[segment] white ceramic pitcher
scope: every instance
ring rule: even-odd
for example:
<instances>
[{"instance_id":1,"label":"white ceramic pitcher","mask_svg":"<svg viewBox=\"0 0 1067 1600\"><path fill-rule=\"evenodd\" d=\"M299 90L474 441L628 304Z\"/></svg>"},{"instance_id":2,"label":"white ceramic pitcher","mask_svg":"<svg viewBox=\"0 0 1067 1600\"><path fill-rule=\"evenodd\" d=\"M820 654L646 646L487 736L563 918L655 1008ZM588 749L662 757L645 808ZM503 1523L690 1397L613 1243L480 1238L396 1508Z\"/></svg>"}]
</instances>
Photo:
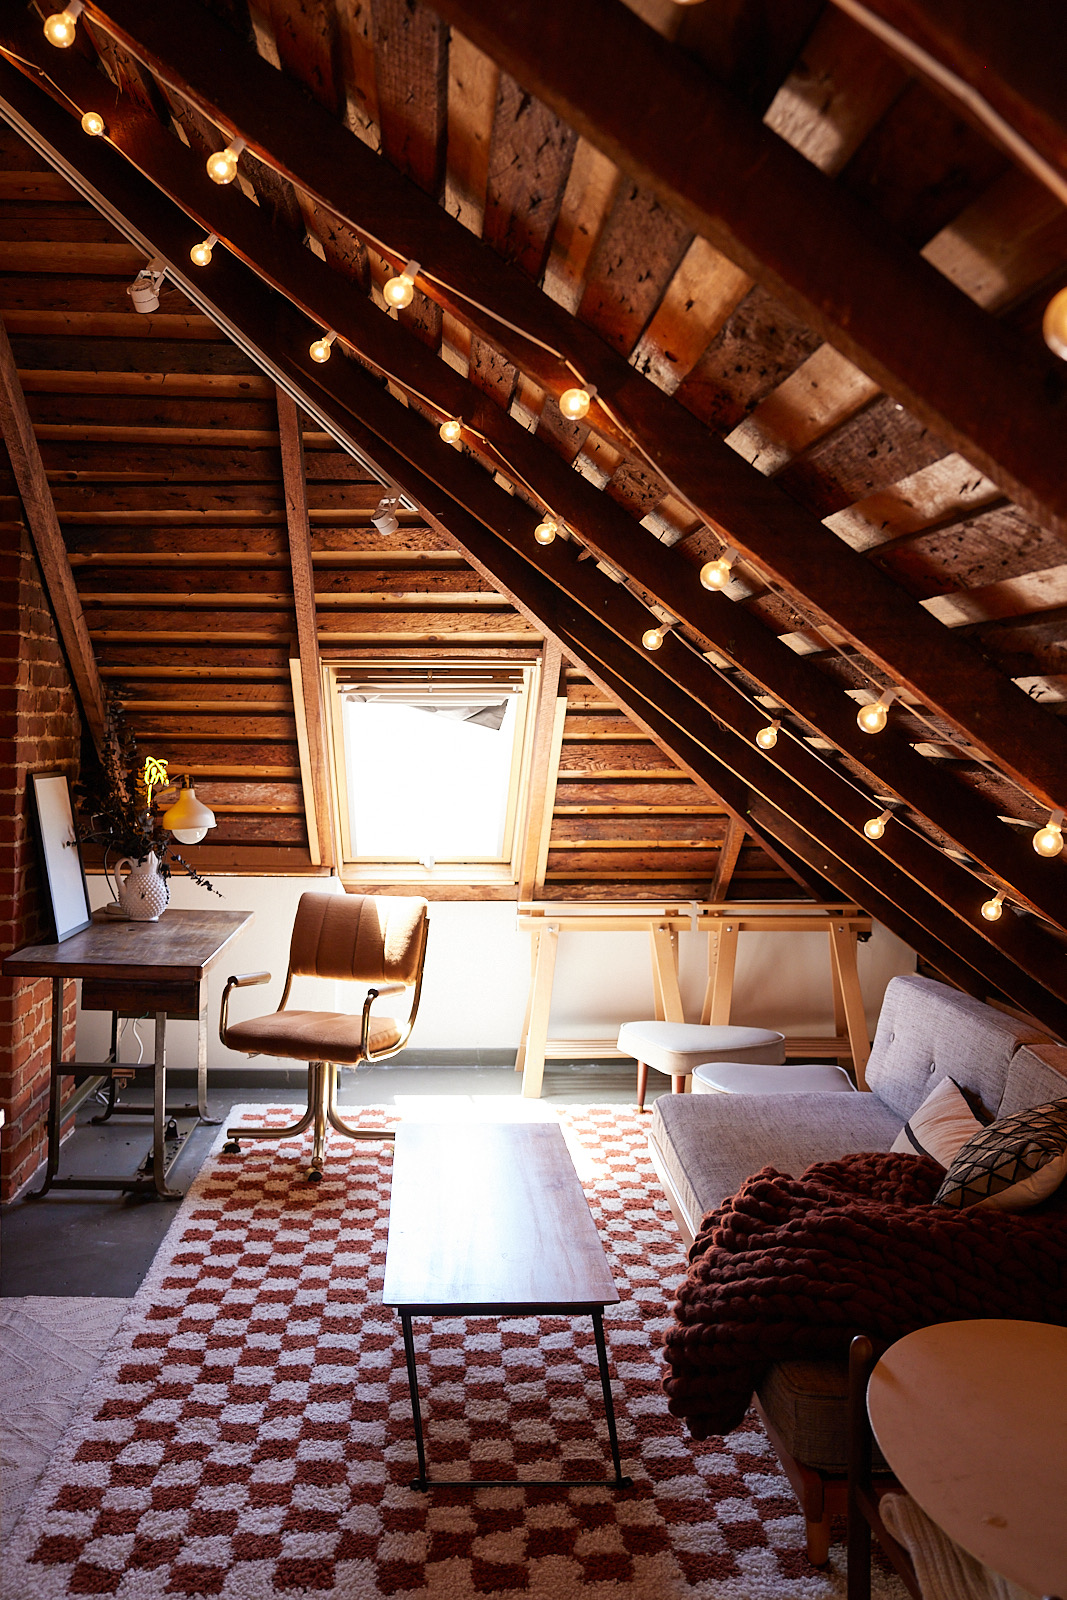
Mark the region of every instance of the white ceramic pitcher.
<instances>
[{"instance_id":1,"label":"white ceramic pitcher","mask_svg":"<svg viewBox=\"0 0 1067 1600\"><path fill-rule=\"evenodd\" d=\"M150 851L144 861L137 863L130 858L124 858L117 863L114 870L118 891L118 903L129 920L157 921L169 902L169 889L167 881L159 875L159 864L154 852Z\"/></svg>"}]
</instances>

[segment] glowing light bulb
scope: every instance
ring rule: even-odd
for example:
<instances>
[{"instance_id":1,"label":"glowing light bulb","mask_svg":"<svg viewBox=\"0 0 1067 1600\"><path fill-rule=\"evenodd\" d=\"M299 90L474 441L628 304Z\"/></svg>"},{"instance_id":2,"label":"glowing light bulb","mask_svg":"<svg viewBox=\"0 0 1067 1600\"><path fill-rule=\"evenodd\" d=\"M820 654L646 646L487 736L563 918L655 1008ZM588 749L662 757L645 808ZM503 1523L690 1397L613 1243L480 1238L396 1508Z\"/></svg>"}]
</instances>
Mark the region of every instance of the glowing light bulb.
<instances>
[{"instance_id":1,"label":"glowing light bulb","mask_svg":"<svg viewBox=\"0 0 1067 1600\"><path fill-rule=\"evenodd\" d=\"M993 898L983 903L981 907L981 914L987 921L994 922L1001 918L1005 891L998 891Z\"/></svg>"},{"instance_id":2,"label":"glowing light bulb","mask_svg":"<svg viewBox=\"0 0 1067 1600\"><path fill-rule=\"evenodd\" d=\"M1048 346L1058 357L1067 360L1067 287L1057 293L1049 303L1044 314L1042 328L1044 338Z\"/></svg>"},{"instance_id":3,"label":"glowing light bulb","mask_svg":"<svg viewBox=\"0 0 1067 1600\"><path fill-rule=\"evenodd\" d=\"M887 809L875 817L870 819L864 824L863 831L866 837L873 842L882 838L885 832L887 822L891 819L892 814L891 810Z\"/></svg>"},{"instance_id":4,"label":"glowing light bulb","mask_svg":"<svg viewBox=\"0 0 1067 1600\"><path fill-rule=\"evenodd\" d=\"M76 36L76 26L77 20L83 9L83 0L71 0L63 11L51 15L44 21L44 31L46 39L56 48L66 48L73 44Z\"/></svg>"},{"instance_id":5,"label":"glowing light bulb","mask_svg":"<svg viewBox=\"0 0 1067 1600\"><path fill-rule=\"evenodd\" d=\"M765 751L770 751L776 746L780 721L773 718L770 723L758 731L755 737L755 741L758 747Z\"/></svg>"},{"instance_id":6,"label":"glowing light bulb","mask_svg":"<svg viewBox=\"0 0 1067 1600\"><path fill-rule=\"evenodd\" d=\"M213 247L217 242L217 235L210 234L203 240L195 244L190 251L190 260L199 267L205 267L211 263Z\"/></svg>"},{"instance_id":7,"label":"glowing light bulb","mask_svg":"<svg viewBox=\"0 0 1067 1600\"><path fill-rule=\"evenodd\" d=\"M702 586L710 590L722 590L731 581L733 564L738 554L734 549L726 549L721 556L706 563L700 568L699 579Z\"/></svg>"},{"instance_id":8,"label":"glowing light bulb","mask_svg":"<svg viewBox=\"0 0 1067 1600\"><path fill-rule=\"evenodd\" d=\"M444 421L441 425L439 431L440 436L443 441L450 444L455 442L460 438L462 430L462 422L454 417Z\"/></svg>"},{"instance_id":9,"label":"glowing light bulb","mask_svg":"<svg viewBox=\"0 0 1067 1600\"><path fill-rule=\"evenodd\" d=\"M245 140L235 137L224 150L212 153L207 159L206 168L209 177L217 184L224 185L231 183L237 176L239 157L245 146Z\"/></svg>"},{"instance_id":10,"label":"glowing light bulb","mask_svg":"<svg viewBox=\"0 0 1067 1600\"><path fill-rule=\"evenodd\" d=\"M1065 813L1061 810L1054 810L1050 815L1048 823L1034 834L1033 845L1036 852L1046 858L1053 858L1063 850L1063 838L1062 827Z\"/></svg>"},{"instance_id":11,"label":"glowing light bulb","mask_svg":"<svg viewBox=\"0 0 1067 1600\"><path fill-rule=\"evenodd\" d=\"M889 707L898 692L895 688L884 691L876 702L861 707L857 715L857 723L861 730L871 735L883 731L887 724Z\"/></svg>"},{"instance_id":12,"label":"glowing light bulb","mask_svg":"<svg viewBox=\"0 0 1067 1600\"><path fill-rule=\"evenodd\" d=\"M409 260L400 274L386 282L383 289L383 295L388 305L398 309L403 309L410 305L413 299L415 280L421 268L417 261Z\"/></svg>"},{"instance_id":13,"label":"glowing light bulb","mask_svg":"<svg viewBox=\"0 0 1067 1600\"><path fill-rule=\"evenodd\" d=\"M105 125L103 117L97 111L86 111L81 118L81 127L86 134L92 137L99 137L105 133Z\"/></svg>"},{"instance_id":14,"label":"glowing light bulb","mask_svg":"<svg viewBox=\"0 0 1067 1600\"><path fill-rule=\"evenodd\" d=\"M564 391L559 400L559 408L563 416L571 420L578 421L585 417L589 410L592 398L595 392L583 387L573 387Z\"/></svg>"},{"instance_id":15,"label":"glowing light bulb","mask_svg":"<svg viewBox=\"0 0 1067 1600\"><path fill-rule=\"evenodd\" d=\"M328 331L309 346L309 353L312 359L321 364L329 360L332 352L331 347L337 335L332 331Z\"/></svg>"},{"instance_id":16,"label":"glowing light bulb","mask_svg":"<svg viewBox=\"0 0 1067 1600\"><path fill-rule=\"evenodd\" d=\"M548 545L554 541L558 533L559 529L557 522L552 516L548 515L535 527L534 538L539 544Z\"/></svg>"},{"instance_id":17,"label":"glowing light bulb","mask_svg":"<svg viewBox=\"0 0 1067 1600\"><path fill-rule=\"evenodd\" d=\"M660 648L669 629L668 625L662 625L661 627L647 630L642 636L642 646L649 651L654 651Z\"/></svg>"}]
</instances>

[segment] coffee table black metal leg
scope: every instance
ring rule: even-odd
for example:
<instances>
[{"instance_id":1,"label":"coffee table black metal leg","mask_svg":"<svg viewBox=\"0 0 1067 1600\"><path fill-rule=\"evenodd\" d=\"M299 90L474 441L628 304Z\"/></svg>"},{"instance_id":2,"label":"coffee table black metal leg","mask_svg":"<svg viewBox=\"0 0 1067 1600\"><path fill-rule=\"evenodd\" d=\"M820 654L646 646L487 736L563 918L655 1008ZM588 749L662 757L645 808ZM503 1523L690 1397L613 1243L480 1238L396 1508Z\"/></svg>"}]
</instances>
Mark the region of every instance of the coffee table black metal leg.
<instances>
[{"instance_id":1,"label":"coffee table black metal leg","mask_svg":"<svg viewBox=\"0 0 1067 1600\"><path fill-rule=\"evenodd\" d=\"M623 1475L611 1388L602 1312L594 1309L591 1313L593 1323L612 1459L615 1470L615 1488L630 1488L633 1480Z\"/></svg>"},{"instance_id":2,"label":"coffee table black metal leg","mask_svg":"<svg viewBox=\"0 0 1067 1600\"><path fill-rule=\"evenodd\" d=\"M411 1312L400 1310L401 1317L418 1461L419 1476L411 1482L410 1488L425 1492L428 1487L425 1453L411 1317Z\"/></svg>"}]
</instances>

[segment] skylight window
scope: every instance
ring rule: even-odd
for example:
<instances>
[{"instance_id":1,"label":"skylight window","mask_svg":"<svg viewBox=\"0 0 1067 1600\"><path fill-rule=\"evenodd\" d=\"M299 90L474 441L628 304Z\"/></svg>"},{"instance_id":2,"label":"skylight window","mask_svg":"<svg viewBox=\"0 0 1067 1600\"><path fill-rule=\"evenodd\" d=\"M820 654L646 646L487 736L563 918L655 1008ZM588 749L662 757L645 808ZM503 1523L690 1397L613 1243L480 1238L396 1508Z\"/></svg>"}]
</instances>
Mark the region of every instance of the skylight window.
<instances>
[{"instance_id":1,"label":"skylight window","mask_svg":"<svg viewBox=\"0 0 1067 1600\"><path fill-rule=\"evenodd\" d=\"M334 724L344 860L357 868L400 868L403 876L476 867L510 871L524 752L528 741L529 668L396 667L390 664L334 669Z\"/></svg>"}]
</instances>

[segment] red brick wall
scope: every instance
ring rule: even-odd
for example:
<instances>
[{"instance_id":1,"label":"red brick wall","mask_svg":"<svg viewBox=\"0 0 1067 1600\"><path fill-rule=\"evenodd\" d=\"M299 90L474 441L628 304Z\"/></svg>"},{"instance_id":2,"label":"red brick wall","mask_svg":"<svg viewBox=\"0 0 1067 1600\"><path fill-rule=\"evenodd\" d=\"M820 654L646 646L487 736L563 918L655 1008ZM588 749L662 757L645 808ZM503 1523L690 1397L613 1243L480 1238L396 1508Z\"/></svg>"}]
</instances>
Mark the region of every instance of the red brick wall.
<instances>
[{"instance_id":1,"label":"red brick wall","mask_svg":"<svg viewBox=\"0 0 1067 1600\"><path fill-rule=\"evenodd\" d=\"M81 718L28 536L17 524L0 522L0 954L47 934L49 920L26 781L31 771L60 770L73 777L78 768ZM8 1199L20 1189L43 1159L45 1110L48 1093L48 979L29 982L0 978L0 1103L8 1119L0 1137L0 1199ZM75 986L65 986L65 1049L73 1052Z\"/></svg>"}]
</instances>

